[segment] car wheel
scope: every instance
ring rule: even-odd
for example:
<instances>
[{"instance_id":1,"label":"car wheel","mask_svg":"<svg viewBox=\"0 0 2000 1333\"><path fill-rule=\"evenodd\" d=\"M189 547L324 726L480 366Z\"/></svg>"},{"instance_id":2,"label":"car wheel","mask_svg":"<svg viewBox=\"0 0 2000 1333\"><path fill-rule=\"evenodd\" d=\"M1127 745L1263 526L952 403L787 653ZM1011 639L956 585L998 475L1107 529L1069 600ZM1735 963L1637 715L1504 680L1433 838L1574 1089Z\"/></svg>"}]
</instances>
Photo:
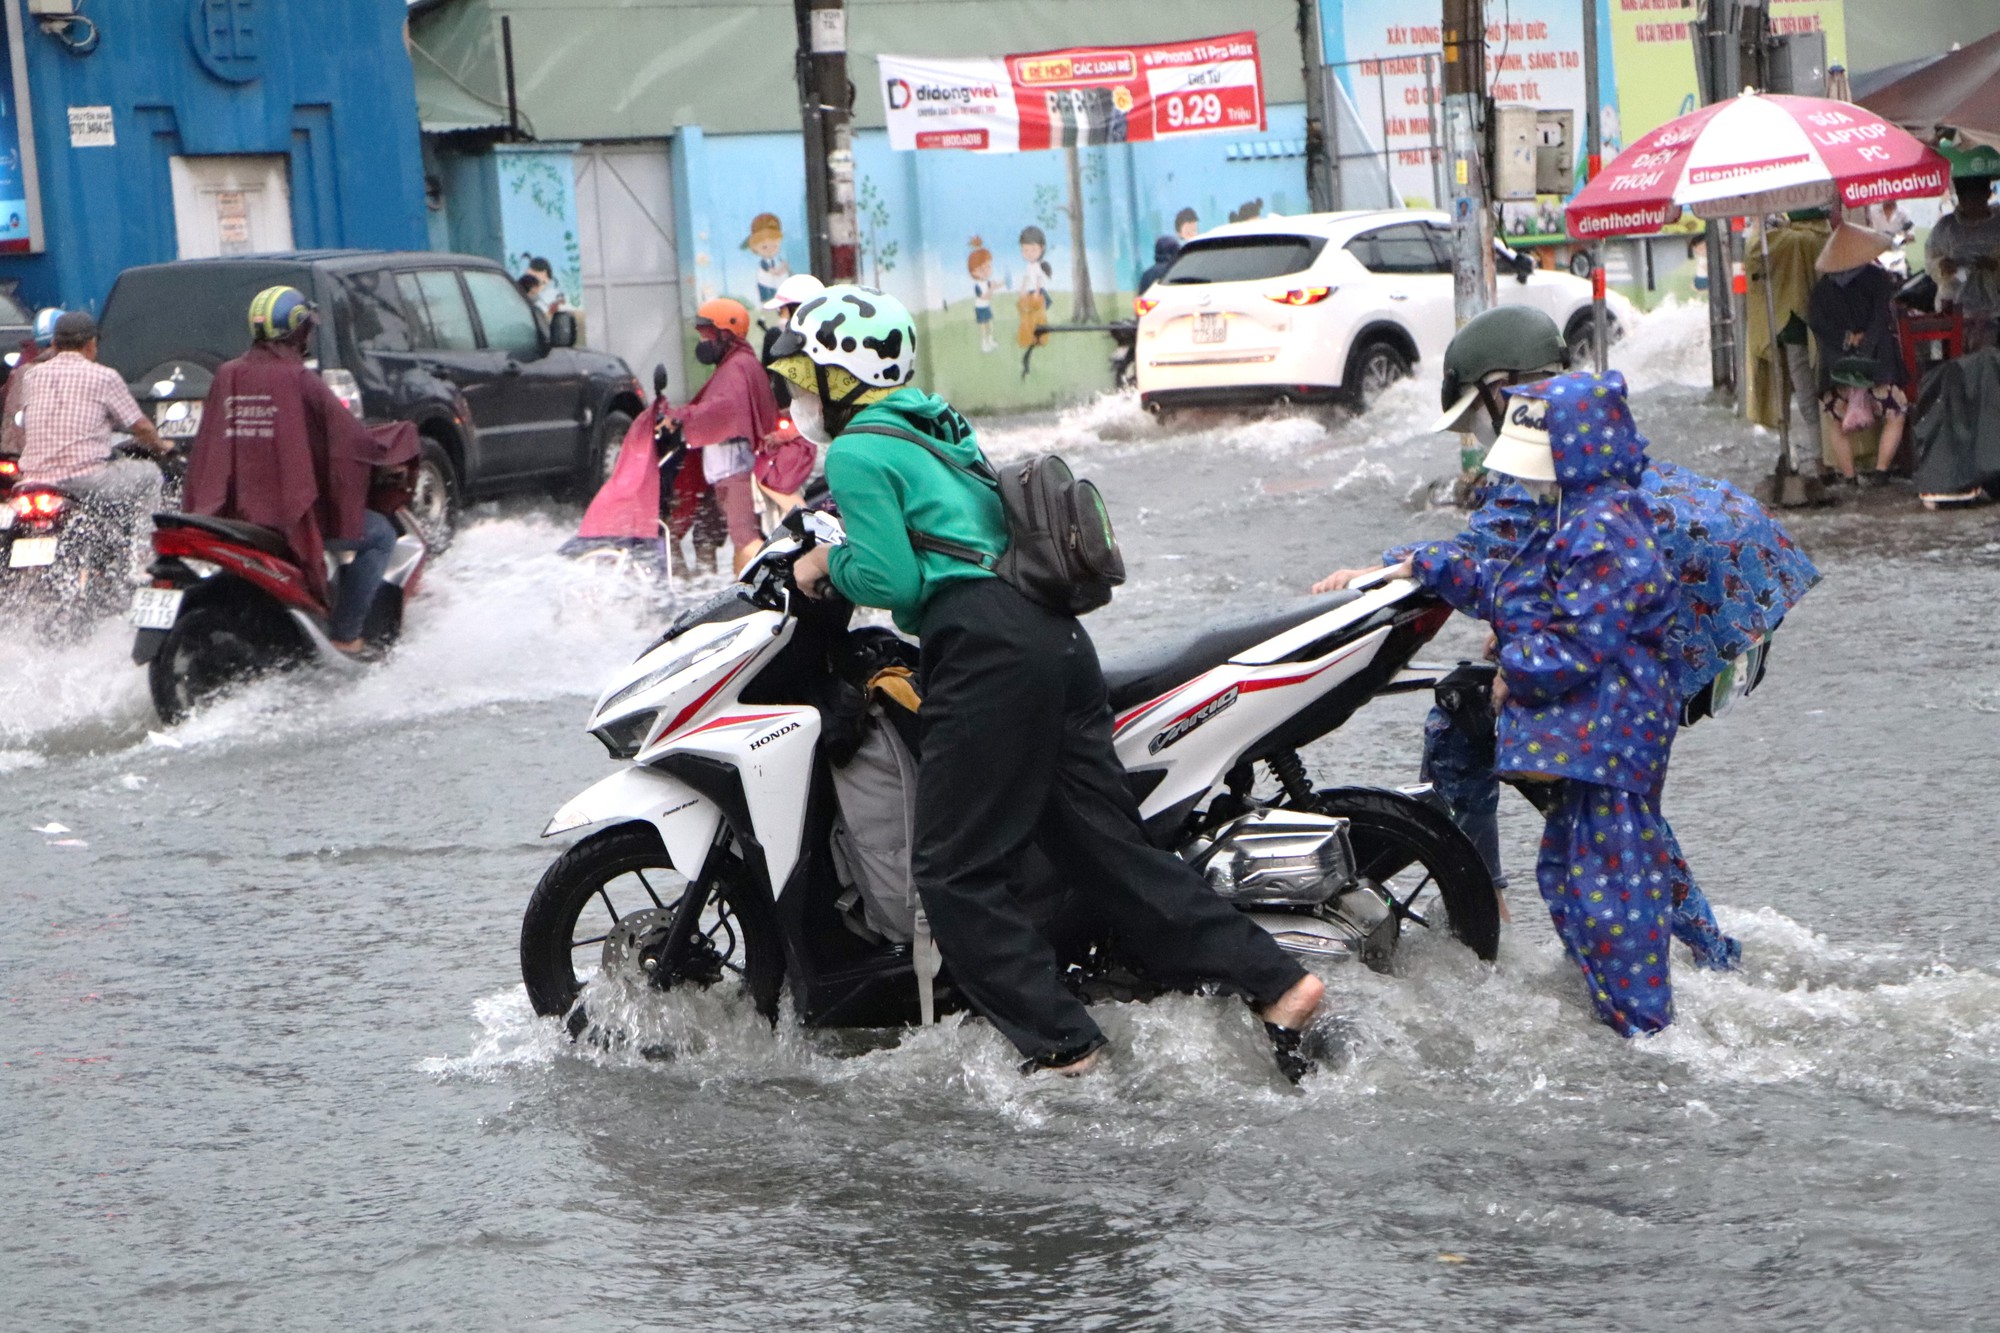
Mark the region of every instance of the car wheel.
<instances>
[{"instance_id":1,"label":"car wheel","mask_svg":"<svg viewBox=\"0 0 2000 1333\"><path fill-rule=\"evenodd\" d=\"M1391 384L1410 375L1412 365L1400 348L1385 339L1374 339L1358 345L1351 355L1343 383L1347 386L1351 405L1356 411L1367 411Z\"/></svg>"},{"instance_id":2,"label":"car wheel","mask_svg":"<svg viewBox=\"0 0 2000 1333\"><path fill-rule=\"evenodd\" d=\"M459 483L456 470L448 453L439 443L427 437L422 440L415 484L407 507L431 553L440 553L449 546L458 517L460 504Z\"/></svg>"},{"instance_id":3,"label":"car wheel","mask_svg":"<svg viewBox=\"0 0 2000 1333\"><path fill-rule=\"evenodd\" d=\"M584 473L581 479L581 498L588 502L609 479L616 466L622 444L634 421L630 413L620 410L610 410L601 417L586 456Z\"/></svg>"}]
</instances>

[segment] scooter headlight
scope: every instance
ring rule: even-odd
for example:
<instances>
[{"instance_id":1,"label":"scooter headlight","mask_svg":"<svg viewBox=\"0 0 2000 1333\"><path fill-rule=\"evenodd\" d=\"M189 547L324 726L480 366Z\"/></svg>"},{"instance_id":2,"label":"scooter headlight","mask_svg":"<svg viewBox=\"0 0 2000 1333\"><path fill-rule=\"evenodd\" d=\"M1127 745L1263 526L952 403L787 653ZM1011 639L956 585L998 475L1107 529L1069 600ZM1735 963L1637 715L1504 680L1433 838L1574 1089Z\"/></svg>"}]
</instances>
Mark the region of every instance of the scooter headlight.
<instances>
[{"instance_id":1,"label":"scooter headlight","mask_svg":"<svg viewBox=\"0 0 2000 1333\"><path fill-rule=\"evenodd\" d=\"M593 733L605 746L611 758L618 760L629 760L635 756L658 717L657 710L642 710L596 729Z\"/></svg>"},{"instance_id":2,"label":"scooter headlight","mask_svg":"<svg viewBox=\"0 0 2000 1333\"><path fill-rule=\"evenodd\" d=\"M671 677L702 661L721 653L733 644L746 627L739 627L726 634L678 657L621 688L602 703L597 710L600 714L611 711L624 701L650 689Z\"/></svg>"}]
</instances>

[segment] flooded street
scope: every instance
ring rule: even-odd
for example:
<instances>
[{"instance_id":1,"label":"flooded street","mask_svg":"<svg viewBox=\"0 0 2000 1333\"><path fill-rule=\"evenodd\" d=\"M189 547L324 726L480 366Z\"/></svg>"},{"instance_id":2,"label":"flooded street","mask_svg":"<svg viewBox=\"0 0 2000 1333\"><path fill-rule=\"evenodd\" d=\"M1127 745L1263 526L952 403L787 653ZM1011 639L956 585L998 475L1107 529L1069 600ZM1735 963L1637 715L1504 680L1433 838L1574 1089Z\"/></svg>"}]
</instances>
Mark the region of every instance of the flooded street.
<instances>
[{"instance_id":1,"label":"flooded street","mask_svg":"<svg viewBox=\"0 0 2000 1333\"><path fill-rule=\"evenodd\" d=\"M0 1326L28 1329L973 1329L1554 1328L1990 1328L2000 1301L2000 924L1991 836L2000 811L2000 520L1992 510L1928 516L1905 491L1786 521L1827 576L1787 622L1758 695L1678 745L1665 808L1747 966L1726 977L1676 968L1677 1026L1633 1044L1594 1024L1531 881L1537 820L1518 797L1502 802L1513 917L1496 967L1439 938L1411 940L1395 978L1347 968L1328 975L1343 1057L1296 1092L1282 1086L1240 1005L1187 998L1105 1013L1115 1052L1104 1074L1059 1087L1018 1077L1013 1052L984 1024L955 1022L880 1046L780 1025L708 996L659 1001L676 1059L582 1052L527 1007L515 955L522 906L557 847L536 837L555 807L612 768L580 723L603 678L657 634L661 615L629 586L553 556L576 516L555 504L482 512L431 574L401 650L370 677L266 682L167 733L157 728L121 627L69 649L0 645L0 1115L6 1160ZM1104 488L1119 524L1132 581L1089 625L1106 657L1276 603L1398 541L1456 532L1459 515L1422 507L1426 483L1454 469L1456 441L1419 433L1437 409L1431 369L1363 419L1190 417L1155 425L1124 397L985 431L996 454L1054 447ZM1704 312L1649 317L1618 352L1655 454L1749 485L1777 444L1705 403ZM1379 701L1306 756L1319 781L1414 782L1425 699ZM1480 635L1458 619L1425 657L1475 653Z\"/></svg>"}]
</instances>

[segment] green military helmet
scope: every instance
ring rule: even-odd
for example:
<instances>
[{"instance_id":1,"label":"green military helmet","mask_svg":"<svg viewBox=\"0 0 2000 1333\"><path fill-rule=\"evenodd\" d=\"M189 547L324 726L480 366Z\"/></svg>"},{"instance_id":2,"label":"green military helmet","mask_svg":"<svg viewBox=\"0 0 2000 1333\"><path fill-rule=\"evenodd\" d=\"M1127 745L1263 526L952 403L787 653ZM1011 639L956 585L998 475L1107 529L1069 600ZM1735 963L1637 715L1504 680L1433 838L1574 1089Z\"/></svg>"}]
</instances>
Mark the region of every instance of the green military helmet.
<instances>
[{"instance_id":1,"label":"green military helmet","mask_svg":"<svg viewBox=\"0 0 2000 1333\"><path fill-rule=\"evenodd\" d=\"M1480 387L1496 377L1543 372L1555 374L1568 368L1568 349L1557 322L1543 310L1521 305L1508 305L1485 311L1468 321L1453 337L1445 353L1441 400L1445 413L1431 428L1436 432L1471 430L1469 419L1480 404Z\"/></svg>"},{"instance_id":2,"label":"green military helmet","mask_svg":"<svg viewBox=\"0 0 2000 1333\"><path fill-rule=\"evenodd\" d=\"M916 332L911 314L900 301L875 289L852 284L836 284L801 305L788 323L788 330L803 339L803 352L816 366L845 370L863 385L873 388L898 388L912 381L916 364Z\"/></svg>"}]
</instances>

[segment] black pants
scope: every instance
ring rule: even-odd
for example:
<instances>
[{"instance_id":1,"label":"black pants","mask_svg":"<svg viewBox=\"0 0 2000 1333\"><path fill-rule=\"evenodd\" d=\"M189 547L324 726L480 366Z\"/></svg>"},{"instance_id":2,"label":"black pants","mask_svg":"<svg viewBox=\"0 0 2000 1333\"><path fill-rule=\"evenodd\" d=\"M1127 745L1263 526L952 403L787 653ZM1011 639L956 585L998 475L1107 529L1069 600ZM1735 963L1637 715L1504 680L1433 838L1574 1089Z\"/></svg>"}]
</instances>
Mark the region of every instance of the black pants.
<instances>
[{"instance_id":1,"label":"black pants","mask_svg":"<svg viewBox=\"0 0 2000 1333\"><path fill-rule=\"evenodd\" d=\"M1305 975L1261 928L1223 902L1182 859L1147 842L1112 744L1113 719L1094 645L1075 618L1045 609L998 579L978 579L943 590L925 610L922 641L924 692L913 873L931 928L957 987L1024 1054L1034 1059L1084 1051L1103 1040L1097 1025L1062 980L1057 957L1012 890L1022 851L1036 842L1077 893L1113 924L1122 948L1158 981L1180 989L1222 984L1269 1005Z\"/></svg>"}]
</instances>

